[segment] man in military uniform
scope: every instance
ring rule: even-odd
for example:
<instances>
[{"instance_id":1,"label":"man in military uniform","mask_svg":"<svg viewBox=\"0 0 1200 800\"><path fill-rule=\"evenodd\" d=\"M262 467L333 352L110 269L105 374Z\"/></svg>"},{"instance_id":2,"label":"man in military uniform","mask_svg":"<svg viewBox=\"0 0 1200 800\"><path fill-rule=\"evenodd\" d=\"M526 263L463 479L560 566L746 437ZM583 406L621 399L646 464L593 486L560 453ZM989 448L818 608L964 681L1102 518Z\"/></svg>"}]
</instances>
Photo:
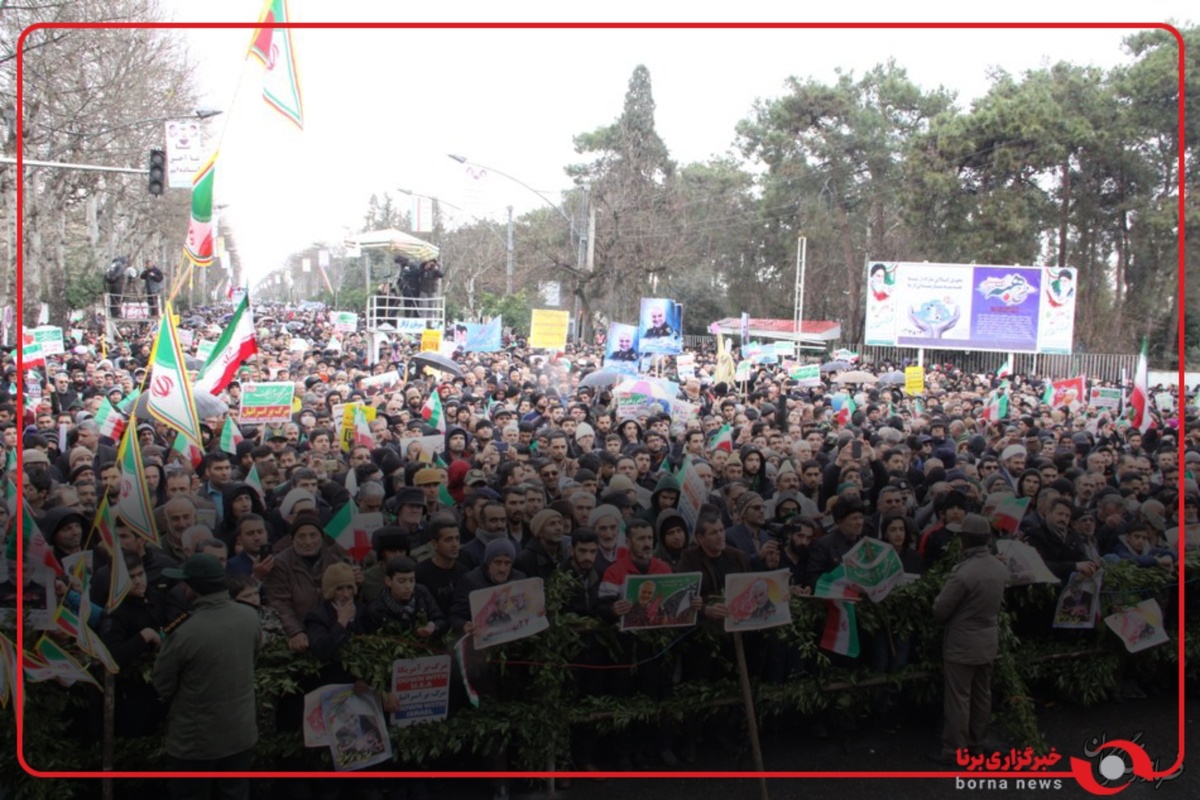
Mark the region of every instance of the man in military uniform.
<instances>
[{"instance_id":1,"label":"man in military uniform","mask_svg":"<svg viewBox=\"0 0 1200 800\"><path fill-rule=\"evenodd\" d=\"M656 305L651 308L650 318L651 326L647 328L643 335L646 338L667 338L675 336L677 332L666 322L666 308L662 305Z\"/></svg>"},{"instance_id":2,"label":"man in military uniform","mask_svg":"<svg viewBox=\"0 0 1200 800\"><path fill-rule=\"evenodd\" d=\"M621 331L617 338L617 347L609 357L611 360L632 362L638 360L638 355L633 348L633 339L632 334L628 331Z\"/></svg>"}]
</instances>

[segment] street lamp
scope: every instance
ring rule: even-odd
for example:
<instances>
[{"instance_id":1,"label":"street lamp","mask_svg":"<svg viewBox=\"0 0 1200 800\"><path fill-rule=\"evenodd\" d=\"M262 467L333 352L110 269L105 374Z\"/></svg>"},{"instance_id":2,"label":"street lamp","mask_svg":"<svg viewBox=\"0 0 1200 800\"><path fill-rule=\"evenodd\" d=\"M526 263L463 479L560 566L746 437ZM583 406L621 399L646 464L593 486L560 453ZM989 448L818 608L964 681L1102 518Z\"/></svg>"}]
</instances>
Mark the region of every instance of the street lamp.
<instances>
[{"instance_id":1,"label":"street lamp","mask_svg":"<svg viewBox=\"0 0 1200 800\"><path fill-rule=\"evenodd\" d=\"M569 223L569 235L571 240L578 239L577 256L577 275L582 275L584 268L586 235L577 236L573 217L569 215L560 207L551 201L540 192L525 182L509 174L497 169L480 164L475 165L505 177L533 193L553 209ZM477 162L471 162L464 156L453 154L447 154L449 158L463 165ZM576 317L578 317L579 297L576 293ZM511 240L511 206L509 206L510 234ZM577 329L576 336L580 335L581 331ZM511 280L509 284L511 294Z\"/></svg>"}]
</instances>

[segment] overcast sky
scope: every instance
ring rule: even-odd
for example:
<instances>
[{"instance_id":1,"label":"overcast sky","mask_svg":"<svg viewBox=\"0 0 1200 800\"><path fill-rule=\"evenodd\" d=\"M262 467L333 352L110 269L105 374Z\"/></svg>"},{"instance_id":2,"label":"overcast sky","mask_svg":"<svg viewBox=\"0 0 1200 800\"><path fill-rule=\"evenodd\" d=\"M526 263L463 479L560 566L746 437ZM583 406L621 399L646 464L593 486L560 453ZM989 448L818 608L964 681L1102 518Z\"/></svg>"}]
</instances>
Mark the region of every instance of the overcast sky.
<instances>
[{"instance_id":1,"label":"overcast sky","mask_svg":"<svg viewBox=\"0 0 1200 800\"><path fill-rule=\"evenodd\" d=\"M213 141L222 136L214 192L237 236L251 282L278 266L290 252L320 240L337 240L358 230L369 196L402 188L439 197L475 215L499 219L507 203L521 213L542 203L532 191L492 173L485 194L467 194L461 166L446 157L451 152L511 175L554 200L569 184L562 167L581 159L573 151L572 136L610 123L620 114L629 76L639 63L649 67L657 109L656 127L677 162L688 163L732 151L735 123L749 115L756 99L781 96L787 76L833 81L837 67L858 74L892 57L921 86L953 89L964 107L987 90L991 71L1001 69L1016 74L1060 61L1109 67L1129 60L1119 44L1129 30L425 30L301 30L292 32L306 113L303 133L267 111L260 98L260 69L242 68L251 31L204 29L184 32L206 105L227 112L208 122ZM369 0L336 4L321 0L290 0L292 19L305 22L413 21L684 21L784 21L778 10L754 13L765 4L694 2L686 6L620 2L592 5L537 2L412 4ZM1125 21L1134 10L1139 21L1188 21L1191 3L1153 0L1136 4L1093 2L1068 21ZM255 0L163 0L167 15L184 22L254 21ZM956 21L1064 21L1061 4L1011 2L997 6L949 5ZM950 21L936 14L899 16L895 3L854 3L855 21ZM801 7L806 20L843 21L843 4L819 9Z\"/></svg>"}]
</instances>

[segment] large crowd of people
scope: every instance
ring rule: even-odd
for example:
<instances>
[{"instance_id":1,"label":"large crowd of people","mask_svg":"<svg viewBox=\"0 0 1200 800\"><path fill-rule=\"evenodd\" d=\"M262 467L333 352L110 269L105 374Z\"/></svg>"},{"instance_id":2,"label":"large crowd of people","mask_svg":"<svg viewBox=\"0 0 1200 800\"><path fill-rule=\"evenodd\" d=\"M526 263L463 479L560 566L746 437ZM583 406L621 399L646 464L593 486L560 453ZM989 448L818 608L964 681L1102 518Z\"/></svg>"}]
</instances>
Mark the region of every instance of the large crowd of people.
<instances>
[{"instance_id":1,"label":"large crowd of people","mask_svg":"<svg viewBox=\"0 0 1200 800\"><path fill-rule=\"evenodd\" d=\"M231 660L254 657L243 636L243 605L255 607L264 640L325 661L324 684L350 679L335 656L350 638L387 629L447 644L473 629L469 592L519 579L564 573L574 582L568 610L612 626L645 611L618 591L629 576L702 572L698 625L718 625L730 610L720 596L728 573L788 569L794 593L809 594L863 536L894 547L906 573L920 574L938 564L959 535L976 579L951 578L973 591L997 575L988 540L1003 534L1031 544L1061 581L1118 560L1169 571L1186 549L1200 547L1200 496L1192 473L1200 459L1200 427L1183 394L1143 432L1115 409L1042 403L1045 376L1009 378L1007 416L996 420L984 412L1001 379L929 364L920 398L876 383L799 385L781 365L757 365L747 381L719 380L716 348L694 348L694 371L679 376L669 356L654 366L697 411L688 420L658 412L620 419L610 384L579 385L602 365L603 347L571 343L557 353L535 352L518 336L507 336L501 352L456 354L462 375L408 368L419 343L397 336L378 347L366 334L336 332L319 307L256 306L258 353L219 394L230 412L201 420L205 447L194 462L169 426L145 417L135 421L159 542L155 544L116 516L117 555L107 551L93 524L101 499L118 500L123 482L114 439L103 436L96 417L104 401L118 407L145 381L156 326L122 327L125 338L106 337L102 320L85 320L67 352L26 373L18 396L14 352L1 358L0 440L7 454L22 444L23 494L10 500L3 523L27 511L60 565L84 552L90 564L90 597L78 597L70 570L41 591L94 606L89 621L121 667L158 656L152 686L125 672L118 677L117 727L123 737L159 733L169 712L168 754L180 763L240 764L253 745L254 720L241 715L224 728L215 696L232 697L253 673L228 671L218 692L201 691L221 661L196 655L207 644ZM994 590L965 618L976 628L954 653L948 634L947 732L938 758L986 744L971 675L985 674L998 600ZM695 764L697 740L722 733L663 724L640 726L609 744L582 732L572 744L574 765L585 770ZM664 696L676 682L721 678L726 662L696 650L677 672L655 667L594 672L578 680L580 692ZM242 423L233 453L221 449L223 427L237 417L243 382L294 382L292 419L265 427ZM330 521L348 503L382 523L369 532L371 553L357 561L327 533ZM1004 495L1032 499L1015 533L1001 533L977 515ZM369 438L343 449L341 404L357 402L374 409ZM860 662L881 671L904 665L905 644L865 640ZM784 681L795 666L792 652L763 646L752 662L761 677ZM181 327L214 339L231 311L223 307L186 311ZM616 666L646 657L635 634L622 634L622 652L589 649L584 657ZM702 479L707 496L692 520L679 511L685 469ZM123 562L133 586L118 606L105 609L116 558ZM36 583L18 587L11 566L3 602L24 591L27 606L41 602ZM939 620L963 619L958 596L940 599ZM432 392L439 395L444 431L422 415ZM503 682L482 675L478 691L503 693ZM1181 438L1187 451L1182 473L1176 456ZM903 365L863 364L878 374ZM399 383L369 381L396 370ZM487 765L504 767L504 753L496 752Z\"/></svg>"}]
</instances>

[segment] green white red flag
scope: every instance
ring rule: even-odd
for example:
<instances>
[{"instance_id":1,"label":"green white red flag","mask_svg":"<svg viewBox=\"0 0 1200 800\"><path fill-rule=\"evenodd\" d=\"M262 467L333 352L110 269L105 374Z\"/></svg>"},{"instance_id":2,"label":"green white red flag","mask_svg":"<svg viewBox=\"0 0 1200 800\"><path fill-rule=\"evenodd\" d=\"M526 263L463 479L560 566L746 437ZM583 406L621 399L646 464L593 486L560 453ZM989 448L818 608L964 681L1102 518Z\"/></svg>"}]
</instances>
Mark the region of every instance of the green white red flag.
<instances>
[{"instance_id":1,"label":"green white red flag","mask_svg":"<svg viewBox=\"0 0 1200 800\"><path fill-rule=\"evenodd\" d=\"M236 456L237 452L237 445L245 439L231 415L225 421L222 427L220 439L220 450Z\"/></svg>"},{"instance_id":2,"label":"green white red flag","mask_svg":"<svg viewBox=\"0 0 1200 800\"><path fill-rule=\"evenodd\" d=\"M287 0L267 0L259 20L259 26L254 32L248 55L256 58L266 69L263 85L263 100L273 109L284 116L299 128L303 129L303 113L302 100L290 30L282 27L274 27L275 24L289 22Z\"/></svg>"},{"instance_id":3,"label":"green white red flag","mask_svg":"<svg viewBox=\"0 0 1200 800\"><path fill-rule=\"evenodd\" d=\"M146 482L145 471L135 425L128 426L118 449L118 465L120 469L119 496L116 507L116 512L137 535L158 546L159 541L154 518L153 507Z\"/></svg>"},{"instance_id":4,"label":"green white red flag","mask_svg":"<svg viewBox=\"0 0 1200 800\"><path fill-rule=\"evenodd\" d=\"M819 577L812 596L829 600L827 619L820 643L820 648L851 657L856 657L860 651L854 602L860 597L859 592L851 585L846 576L844 566L840 565Z\"/></svg>"},{"instance_id":5,"label":"green white red flag","mask_svg":"<svg viewBox=\"0 0 1200 800\"><path fill-rule=\"evenodd\" d=\"M247 291L229 323L218 340L195 382L196 391L217 395L233 381L239 367L258 352L253 316Z\"/></svg>"},{"instance_id":6,"label":"green white red flag","mask_svg":"<svg viewBox=\"0 0 1200 800\"><path fill-rule=\"evenodd\" d=\"M357 505L351 500L344 504L330 520L326 527L327 534L339 544L351 557L357 563L361 563L362 559L372 550L369 533L355 524L358 513Z\"/></svg>"},{"instance_id":7,"label":"green white red flag","mask_svg":"<svg viewBox=\"0 0 1200 800\"><path fill-rule=\"evenodd\" d=\"M997 389L990 393L982 413L982 418L994 423L1007 418L1009 410L1008 383L1004 381Z\"/></svg>"},{"instance_id":8,"label":"green white red flag","mask_svg":"<svg viewBox=\"0 0 1200 800\"><path fill-rule=\"evenodd\" d=\"M105 605L106 610L113 610L124 600L131 587L131 580L123 558L119 540L116 534L112 512L106 493L97 511L95 529L100 533L101 539L111 557L111 570L109 592Z\"/></svg>"},{"instance_id":9,"label":"green white red flag","mask_svg":"<svg viewBox=\"0 0 1200 800\"><path fill-rule=\"evenodd\" d=\"M839 426L847 426L851 423L854 412L858 409L851 395L847 395L845 401L837 412L836 421Z\"/></svg>"},{"instance_id":10,"label":"green white red flag","mask_svg":"<svg viewBox=\"0 0 1200 800\"><path fill-rule=\"evenodd\" d=\"M1008 379L1012 377L1013 373L1013 358L1010 354L995 374L998 379Z\"/></svg>"},{"instance_id":11,"label":"green white red flag","mask_svg":"<svg viewBox=\"0 0 1200 800\"><path fill-rule=\"evenodd\" d=\"M191 384L186 371L184 357L174 324L172 307L169 301L162 316L150 361L152 370L147 387L149 398L147 408L151 416L177 430L199 447L203 445L200 429L200 421L194 401Z\"/></svg>"},{"instance_id":12,"label":"green white red flag","mask_svg":"<svg viewBox=\"0 0 1200 800\"><path fill-rule=\"evenodd\" d=\"M373 449L377 446L374 436L371 431L365 415L362 409L361 405L355 405L353 413L353 442L356 446L361 445ZM432 393L436 396L436 392Z\"/></svg>"},{"instance_id":13,"label":"green white red flag","mask_svg":"<svg viewBox=\"0 0 1200 800\"><path fill-rule=\"evenodd\" d=\"M1132 390L1129 400L1132 411L1131 424L1143 434L1152 427L1153 423L1149 409L1148 365L1147 356L1147 341L1143 339L1141 351L1136 366Z\"/></svg>"},{"instance_id":14,"label":"green white red flag","mask_svg":"<svg viewBox=\"0 0 1200 800\"><path fill-rule=\"evenodd\" d=\"M61 576L65 574L53 551L44 538L36 521L33 516L27 503L22 502L20 524L22 541L26 563L43 566L53 571L56 575ZM16 562L17 556L15 530L9 535L6 550L6 557L10 564ZM15 529L18 521L14 516L11 526Z\"/></svg>"},{"instance_id":15,"label":"green white red flag","mask_svg":"<svg viewBox=\"0 0 1200 800\"><path fill-rule=\"evenodd\" d=\"M71 657L67 651L47 637L42 637L36 648L36 654L25 653L23 667L29 680L37 682L57 679L68 686L78 682L88 683L100 689L100 685L87 670Z\"/></svg>"},{"instance_id":16,"label":"green white red flag","mask_svg":"<svg viewBox=\"0 0 1200 800\"><path fill-rule=\"evenodd\" d=\"M215 151L209 159L194 175L191 199L191 216L183 251L186 258L197 267L209 267L213 261L213 187L217 154Z\"/></svg>"},{"instance_id":17,"label":"green white red flag","mask_svg":"<svg viewBox=\"0 0 1200 800\"><path fill-rule=\"evenodd\" d=\"M715 434L710 450L714 451L721 450L730 453L733 451L733 444L732 429L729 423L725 423Z\"/></svg>"},{"instance_id":18,"label":"green white red flag","mask_svg":"<svg viewBox=\"0 0 1200 800\"><path fill-rule=\"evenodd\" d=\"M203 453L200 448L190 441L187 437L177 432L172 445L172 450L181 454L194 468L199 466L203 458Z\"/></svg>"},{"instance_id":19,"label":"green white red flag","mask_svg":"<svg viewBox=\"0 0 1200 800\"><path fill-rule=\"evenodd\" d=\"M421 415L423 419L440 433L446 433L446 424L439 392L436 389L431 392L429 397L421 409Z\"/></svg>"},{"instance_id":20,"label":"green white red flag","mask_svg":"<svg viewBox=\"0 0 1200 800\"><path fill-rule=\"evenodd\" d=\"M100 434L115 441L120 439L125 429L127 422L126 418L117 411L107 398L101 398L100 406L95 415L94 420L99 428Z\"/></svg>"}]
</instances>

